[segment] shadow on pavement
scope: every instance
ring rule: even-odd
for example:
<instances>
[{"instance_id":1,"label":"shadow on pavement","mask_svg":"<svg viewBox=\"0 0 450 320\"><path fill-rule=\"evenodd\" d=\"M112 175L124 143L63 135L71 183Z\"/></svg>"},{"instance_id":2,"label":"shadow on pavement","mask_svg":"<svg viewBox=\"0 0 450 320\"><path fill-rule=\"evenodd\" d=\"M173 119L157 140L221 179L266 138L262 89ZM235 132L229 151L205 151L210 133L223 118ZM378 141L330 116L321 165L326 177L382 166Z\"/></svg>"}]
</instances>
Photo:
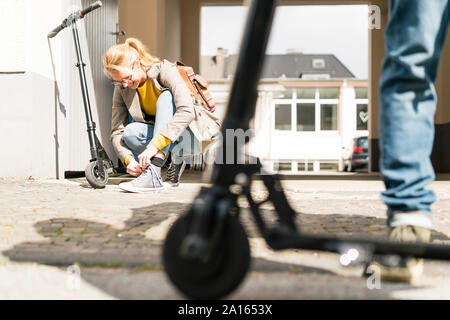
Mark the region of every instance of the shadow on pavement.
<instances>
[{"instance_id":1,"label":"shadow on pavement","mask_svg":"<svg viewBox=\"0 0 450 320\"><path fill-rule=\"evenodd\" d=\"M169 202L145 207L132 209L132 217L126 221L124 229L118 229L106 224L88 220L68 219L57 218L38 222L33 226L46 240L39 242L26 242L16 245L1 254L16 262L35 262L43 264L59 266L68 266L78 262L85 269L82 273L83 278L107 293L120 298L126 298L120 289L109 289L107 279L113 281L117 274L104 269L103 280L96 283L95 277L87 276L92 273L89 269L97 267L113 267L130 271L153 271L162 269L161 256L161 249L164 237L168 229L178 216L186 211L188 204L176 202ZM314 214L310 215L299 213L298 218L302 223L303 229L306 233L319 234L323 233L341 236L362 236L385 237L387 230L384 219L354 215L350 216L341 214L327 215ZM251 271L268 276L272 274L294 274L301 269L301 276L314 275L333 276L334 282L339 283L341 277L328 268L312 267L305 265L272 261L262 258L253 258ZM258 231L252 217L243 210L241 220L250 238L259 237ZM274 223L277 219L272 210L263 210L263 216L270 222ZM450 240L445 234L433 231L432 240ZM398 286L394 288L403 288L418 289L411 286ZM139 277L135 278L129 277L129 281L141 281ZM145 290L154 290L150 287L146 288L141 292L145 296ZM384 297L388 298L390 293L386 291ZM270 298L270 291L265 298ZM342 277L342 281L349 281Z\"/></svg>"}]
</instances>

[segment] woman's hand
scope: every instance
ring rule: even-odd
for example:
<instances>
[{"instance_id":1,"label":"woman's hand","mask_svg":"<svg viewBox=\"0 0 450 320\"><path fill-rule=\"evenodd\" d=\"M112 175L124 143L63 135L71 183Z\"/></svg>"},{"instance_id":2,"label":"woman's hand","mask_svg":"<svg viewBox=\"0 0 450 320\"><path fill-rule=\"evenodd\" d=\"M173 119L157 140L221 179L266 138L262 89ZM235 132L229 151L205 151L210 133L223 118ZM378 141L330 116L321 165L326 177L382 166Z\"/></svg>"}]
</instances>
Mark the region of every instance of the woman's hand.
<instances>
[{"instance_id":1,"label":"woman's hand","mask_svg":"<svg viewBox=\"0 0 450 320\"><path fill-rule=\"evenodd\" d=\"M139 176L142 172L142 170L139 164L136 160L132 159L129 160L129 165L128 163L126 172L133 176Z\"/></svg>"},{"instance_id":2,"label":"woman's hand","mask_svg":"<svg viewBox=\"0 0 450 320\"><path fill-rule=\"evenodd\" d=\"M151 160L154 156L157 156L161 158L164 158L164 153L163 153L159 150L151 143L147 148L147 149L142 152L138 157L139 163L141 168L145 170L148 166L150 164Z\"/></svg>"}]
</instances>

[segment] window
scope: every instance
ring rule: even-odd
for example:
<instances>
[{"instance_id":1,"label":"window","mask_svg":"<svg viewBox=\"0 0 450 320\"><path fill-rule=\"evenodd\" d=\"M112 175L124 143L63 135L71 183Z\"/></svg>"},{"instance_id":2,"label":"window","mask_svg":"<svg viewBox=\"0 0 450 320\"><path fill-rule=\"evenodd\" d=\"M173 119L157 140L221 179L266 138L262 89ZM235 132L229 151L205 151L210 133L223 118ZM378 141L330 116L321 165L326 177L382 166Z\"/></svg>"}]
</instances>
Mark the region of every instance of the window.
<instances>
[{"instance_id":1,"label":"window","mask_svg":"<svg viewBox=\"0 0 450 320\"><path fill-rule=\"evenodd\" d=\"M338 171L338 163L334 162L320 162L320 171Z\"/></svg>"},{"instance_id":2,"label":"window","mask_svg":"<svg viewBox=\"0 0 450 320\"><path fill-rule=\"evenodd\" d=\"M338 99L339 97L339 89L337 88L319 88L319 98L322 99Z\"/></svg>"},{"instance_id":3,"label":"window","mask_svg":"<svg viewBox=\"0 0 450 320\"><path fill-rule=\"evenodd\" d=\"M338 124L338 106L336 101L339 97L339 88L319 88L318 91L319 91L320 107L320 130L325 131L330 131L337 130ZM331 100L328 102L323 100Z\"/></svg>"},{"instance_id":4,"label":"window","mask_svg":"<svg viewBox=\"0 0 450 320\"><path fill-rule=\"evenodd\" d=\"M368 105L366 104L357 104L356 121L357 126L357 130L368 130L368 117L369 119L368 110Z\"/></svg>"},{"instance_id":5,"label":"window","mask_svg":"<svg viewBox=\"0 0 450 320\"><path fill-rule=\"evenodd\" d=\"M316 89L314 88L297 88L296 91L297 95L297 99L315 99L315 95Z\"/></svg>"},{"instance_id":6,"label":"window","mask_svg":"<svg viewBox=\"0 0 450 320\"><path fill-rule=\"evenodd\" d=\"M316 69L324 69L325 67L325 63L324 59L313 59L312 64L313 64L313 68Z\"/></svg>"},{"instance_id":7,"label":"window","mask_svg":"<svg viewBox=\"0 0 450 320\"><path fill-rule=\"evenodd\" d=\"M368 99L368 88L355 88L355 98L358 99Z\"/></svg>"},{"instance_id":8,"label":"window","mask_svg":"<svg viewBox=\"0 0 450 320\"><path fill-rule=\"evenodd\" d=\"M363 131L368 130L369 111L368 110L368 88L366 87L355 87L355 92L356 114L356 130Z\"/></svg>"},{"instance_id":9,"label":"window","mask_svg":"<svg viewBox=\"0 0 450 320\"><path fill-rule=\"evenodd\" d=\"M275 129L278 130L291 130L291 105L289 104L277 104L275 107Z\"/></svg>"},{"instance_id":10,"label":"window","mask_svg":"<svg viewBox=\"0 0 450 320\"><path fill-rule=\"evenodd\" d=\"M280 162L278 165L278 171L290 171L292 170L292 166L291 162Z\"/></svg>"},{"instance_id":11,"label":"window","mask_svg":"<svg viewBox=\"0 0 450 320\"><path fill-rule=\"evenodd\" d=\"M297 131L315 131L315 104L313 103L297 103Z\"/></svg>"},{"instance_id":12,"label":"window","mask_svg":"<svg viewBox=\"0 0 450 320\"><path fill-rule=\"evenodd\" d=\"M338 108L340 88L297 88L293 90L275 91L273 96L279 98L274 100L275 130L298 132L338 131ZM362 100L364 103L366 100Z\"/></svg>"},{"instance_id":13,"label":"window","mask_svg":"<svg viewBox=\"0 0 450 320\"><path fill-rule=\"evenodd\" d=\"M292 99L293 97L293 90L285 90L283 91L277 91L273 92L273 99Z\"/></svg>"},{"instance_id":14,"label":"window","mask_svg":"<svg viewBox=\"0 0 450 320\"><path fill-rule=\"evenodd\" d=\"M321 119L320 120L321 125L320 129L323 130L337 130L337 109L338 109L336 104L321 104L321 108L320 115Z\"/></svg>"},{"instance_id":15,"label":"window","mask_svg":"<svg viewBox=\"0 0 450 320\"><path fill-rule=\"evenodd\" d=\"M313 164L312 162L304 161L302 162L298 162L297 165L297 170L300 171L313 171Z\"/></svg>"},{"instance_id":16,"label":"window","mask_svg":"<svg viewBox=\"0 0 450 320\"><path fill-rule=\"evenodd\" d=\"M338 111L340 88L297 88L293 90L275 91L273 95L280 99L274 99L274 109L275 119L274 124L275 130L298 132L338 131ZM364 102L367 100L362 100L358 102ZM286 98L292 95L292 98Z\"/></svg>"}]
</instances>

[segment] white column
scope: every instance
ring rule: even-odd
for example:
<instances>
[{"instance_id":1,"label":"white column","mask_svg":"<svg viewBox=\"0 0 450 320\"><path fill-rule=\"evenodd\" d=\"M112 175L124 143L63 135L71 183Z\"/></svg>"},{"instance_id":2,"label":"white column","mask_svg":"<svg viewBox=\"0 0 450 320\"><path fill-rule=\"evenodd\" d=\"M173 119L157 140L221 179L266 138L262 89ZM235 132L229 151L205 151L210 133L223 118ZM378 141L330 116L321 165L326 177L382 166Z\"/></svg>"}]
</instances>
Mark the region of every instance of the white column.
<instances>
[{"instance_id":1,"label":"white column","mask_svg":"<svg viewBox=\"0 0 450 320\"><path fill-rule=\"evenodd\" d=\"M341 103L342 111L341 138L341 142L342 158L345 158L351 151L352 145L352 141L354 137L356 129L356 110L355 93L355 89L353 86L349 86L345 80L341 90ZM339 165L339 170L343 170L343 163L341 158Z\"/></svg>"}]
</instances>

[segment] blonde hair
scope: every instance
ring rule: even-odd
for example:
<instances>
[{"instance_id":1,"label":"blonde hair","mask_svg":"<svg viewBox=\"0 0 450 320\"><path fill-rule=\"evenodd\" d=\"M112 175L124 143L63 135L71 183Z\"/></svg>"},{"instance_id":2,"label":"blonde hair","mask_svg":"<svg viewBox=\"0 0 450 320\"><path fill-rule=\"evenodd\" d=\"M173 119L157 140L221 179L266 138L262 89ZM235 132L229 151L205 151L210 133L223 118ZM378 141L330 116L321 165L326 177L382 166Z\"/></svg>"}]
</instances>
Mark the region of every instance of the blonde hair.
<instances>
[{"instance_id":1,"label":"blonde hair","mask_svg":"<svg viewBox=\"0 0 450 320\"><path fill-rule=\"evenodd\" d=\"M160 62L160 59L149 54L146 48L143 43L139 40L135 38L129 38L122 44L118 44L111 47L107 50L103 57L104 72L108 75L110 73L115 70L121 70L128 68L137 60L139 60L141 65L146 69L148 69L154 64Z\"/></svg>"}]
</instances>

